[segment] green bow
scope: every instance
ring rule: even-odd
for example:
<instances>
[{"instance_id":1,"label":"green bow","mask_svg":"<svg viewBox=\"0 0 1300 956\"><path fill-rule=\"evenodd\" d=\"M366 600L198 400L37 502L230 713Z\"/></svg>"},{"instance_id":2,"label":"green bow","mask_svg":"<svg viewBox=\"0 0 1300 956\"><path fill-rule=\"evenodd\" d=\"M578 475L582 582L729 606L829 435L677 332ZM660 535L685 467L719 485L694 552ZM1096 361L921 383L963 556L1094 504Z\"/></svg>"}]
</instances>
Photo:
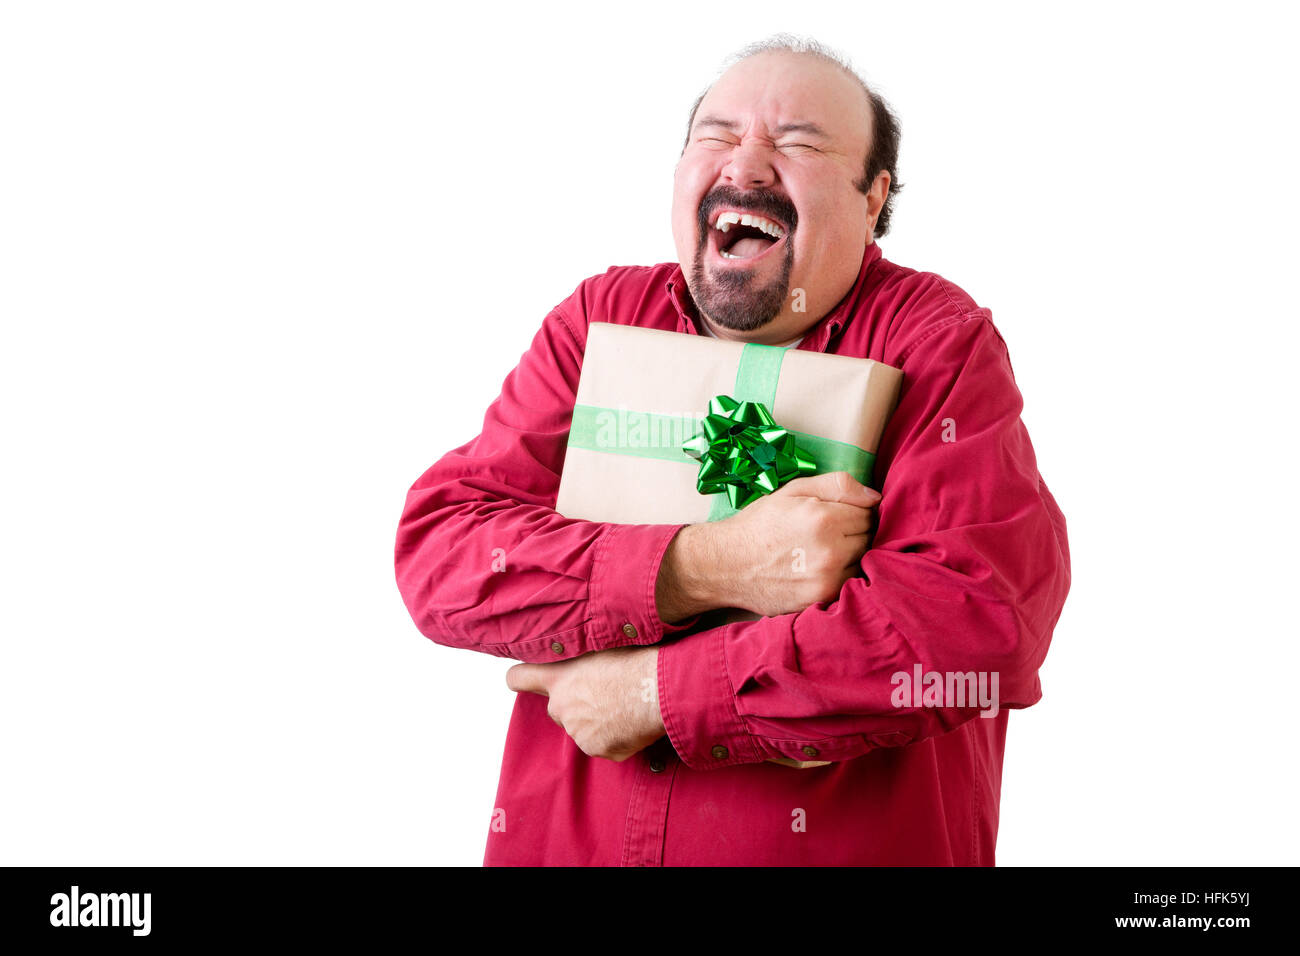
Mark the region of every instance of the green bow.
<instances>
[{"instance_id":1,"label":"green bow","mask_svg":"<svg viewBox=\"0 0 1300 956\"><path fill-rule=\"evenodd\" d=\"M817 466L813 458L796 445L794 437L787 430L776 425L768 409L760 402L739 402L728 395L718 395L709 402L709 412L703 419L701 432L685 442L682 447L685 453L700 461L696 490L706 495L724 491L732 508L739 510L759 497L771 493L791 479L816 472Z\"/></svg>"}]
</instances>

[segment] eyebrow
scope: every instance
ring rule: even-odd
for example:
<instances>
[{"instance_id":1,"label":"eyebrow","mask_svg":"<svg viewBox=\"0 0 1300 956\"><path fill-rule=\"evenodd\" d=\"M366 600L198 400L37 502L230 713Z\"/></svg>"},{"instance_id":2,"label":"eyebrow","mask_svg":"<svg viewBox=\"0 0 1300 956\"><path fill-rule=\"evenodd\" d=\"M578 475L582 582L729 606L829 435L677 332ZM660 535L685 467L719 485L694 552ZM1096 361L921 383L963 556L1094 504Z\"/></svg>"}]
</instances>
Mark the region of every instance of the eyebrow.
<instances>
[{"instance_id":1,"label":"eyebrow","mask_svg":"<svg viewBox=\"0 0 1300 956\"><path fill-rule=\"evenodd\" d=\"M774 131L775 135L781 135L791 132L801 132L824 138L829 138L828 134L817 124L810 122L795 122L780 125Z\"/></svg>"},{"instance_id":2,"label":"eyebrow","mask_svg":"<svg viewBox=\"0 0 1300 956\"><path fill-rule=\"evenodd\" d=\"M801 132L827 139L831 138L818 124L810 122L794 122L782 124L774 129L774 135L778 136L793 132ZM713 126L719 127L735 132L739 127L738 122L714 115L708 115L697 120L696 127Z\"/></svg>"}]
</instances>

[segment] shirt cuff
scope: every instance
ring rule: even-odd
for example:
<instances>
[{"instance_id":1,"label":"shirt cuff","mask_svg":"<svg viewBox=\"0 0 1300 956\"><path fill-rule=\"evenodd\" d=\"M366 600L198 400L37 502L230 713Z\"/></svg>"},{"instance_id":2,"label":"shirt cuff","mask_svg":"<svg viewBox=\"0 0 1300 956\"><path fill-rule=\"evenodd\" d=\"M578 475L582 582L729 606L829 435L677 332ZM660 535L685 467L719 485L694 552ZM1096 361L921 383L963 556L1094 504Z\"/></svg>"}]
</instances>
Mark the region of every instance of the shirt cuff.
<instances>
[{"instance_id":1,"label":"shirt cuff","mask_svg":"<svg viewBox=\"0 0 1300 956\"><path fill-rule=\"evenodd\" d=\"M660 566L671 540L684 525L644 525L610 524L597 541L590 586L590 605L593 615L587 626L589 650L656 644L667 635L687 629L696 623L700 615L672 624L660 620L655 593Z\"/></svg>"},{"instance_id":2,"label":"shirt cuff","mask_svg":"<svg viewBox=\"0 0 1300 956\"><path fill-rule=\"evenodd\" d=\"M761 761L765 757L747 730L739 713L725 658L725 634L729 628L724 626L694 634L660 647L658 654L657 676L660 713L669 739L680 758L693 771Z\"/></svg>"},{"instance_id":3,"label":"shirt cuff","mask_svg":"<svg viewBox=\"0 0 1300 956\"><path fill-rule=\"evenodd\" d=\"M737 622L706 630L660 646L658 654L657 680L660 715L670 741L683 763L695 771L769 760L810 766L853 759L878 746L898 745L902 734L884 733L871 736L860 733L828 735L818 722L788 718L778 722L751 717L748 723L736 692L737 685L748 686L743 663L735 674L729 665L727 649L730 640L738 645L763 639L761 633L751 629L779 626L773 619Z\"/></svg>"}]
</instances>

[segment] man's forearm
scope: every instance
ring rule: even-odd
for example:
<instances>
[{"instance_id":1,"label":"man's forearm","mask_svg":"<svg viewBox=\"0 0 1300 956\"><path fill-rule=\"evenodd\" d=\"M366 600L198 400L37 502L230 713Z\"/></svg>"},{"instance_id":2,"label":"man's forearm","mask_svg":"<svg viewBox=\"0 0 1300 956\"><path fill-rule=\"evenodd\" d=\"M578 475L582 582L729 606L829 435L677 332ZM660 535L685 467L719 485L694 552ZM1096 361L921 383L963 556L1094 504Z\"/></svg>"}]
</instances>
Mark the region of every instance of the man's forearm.
<instances>
[{"instance_id":1,"label":"man's forearm","mask_svg":"<svg viewBox=\"0 0 1300 956\"><path fill-rule=\"evenodd\" d=\"M729 591L730 579L725 570L725 559L719 540L719 526L712 524L692 524L684 527L674 536L665 553L658 572L655 595L656 605L661 620L670 624L709 610L732 606Z\"/></svg>"}]
</instances>

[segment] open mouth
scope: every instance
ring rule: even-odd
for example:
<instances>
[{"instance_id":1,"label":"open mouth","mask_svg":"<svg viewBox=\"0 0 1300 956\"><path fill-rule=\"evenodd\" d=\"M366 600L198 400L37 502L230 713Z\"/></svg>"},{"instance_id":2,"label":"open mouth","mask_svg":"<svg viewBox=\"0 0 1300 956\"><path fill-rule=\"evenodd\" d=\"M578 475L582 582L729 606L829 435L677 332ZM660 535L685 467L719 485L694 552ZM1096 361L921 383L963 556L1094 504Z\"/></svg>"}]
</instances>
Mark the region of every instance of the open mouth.
<instances>
[{"instance_id":1,"label":"open mouth","mask_svg":"<svg viewBox=\"0 0 1300 956\"><path fill-rule=\"evenodd\" d=\"M709 232L709 245L719 259L730 261L751 261L762 257L785 242L788 229L782 224L764 216L735 210L723 210L715 216Z\"/></svg>"}]
</instances>

